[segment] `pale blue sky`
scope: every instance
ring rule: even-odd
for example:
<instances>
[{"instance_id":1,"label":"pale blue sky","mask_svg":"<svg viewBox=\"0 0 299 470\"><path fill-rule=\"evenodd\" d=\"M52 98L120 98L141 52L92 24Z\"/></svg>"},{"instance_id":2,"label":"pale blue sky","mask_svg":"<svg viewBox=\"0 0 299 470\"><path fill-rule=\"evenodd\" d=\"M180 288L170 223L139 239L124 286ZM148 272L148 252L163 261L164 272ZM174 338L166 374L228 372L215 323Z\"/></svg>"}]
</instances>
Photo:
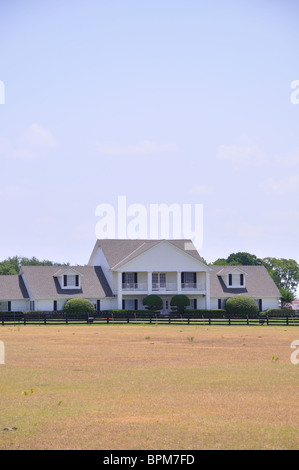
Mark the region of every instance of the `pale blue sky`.
<instances>
[{"instance_id":1,"label":"pale blue sky","mask_svg":"<svg viewBox=\"0 0 299 470\"><path fill-rule=\"evenodd\" d=\"M128 204L173 203L204 204L204 241L201 254L209 262L237 251L248 251L260 257L272 256L298 259L299 219L299 106L291 103L291 82L299 79L298 45L299 41L299 4L295 0L225 1L176 0L32 1L3 0L0 4L0 79L5 85L5 104L0 106L0 140L1 184L0 189L1 231L0 260L15 254L78 264L86 264L95 242L96 208L101 202L116 205L118 196L126 195Z\"/></svg>"}]
</instances>

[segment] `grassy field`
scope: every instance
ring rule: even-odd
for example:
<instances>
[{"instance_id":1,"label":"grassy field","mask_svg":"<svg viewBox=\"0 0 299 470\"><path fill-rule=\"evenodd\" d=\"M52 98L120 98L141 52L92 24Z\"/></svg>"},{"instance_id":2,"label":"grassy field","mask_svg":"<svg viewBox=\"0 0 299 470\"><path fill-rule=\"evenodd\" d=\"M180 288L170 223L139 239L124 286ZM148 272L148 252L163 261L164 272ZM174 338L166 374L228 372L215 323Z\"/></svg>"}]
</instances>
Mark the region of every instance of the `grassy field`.
<instances>
[{"instance_id":1,"label":"grassy field","mask_svg":"<svg viewBox=\"0 0 299 470\"><path fill-rule=\"evenodd\" d=\"M299 329L295 327L247 326L217 327L126 325L75 325L71 326L42 326L0 327L0 339L5 345L5 365L0 365L0 449L125 449L140 450L253 449L299 449L299 367L290 362L291 342L299 338Z\"/></svg>"}]
</instances>

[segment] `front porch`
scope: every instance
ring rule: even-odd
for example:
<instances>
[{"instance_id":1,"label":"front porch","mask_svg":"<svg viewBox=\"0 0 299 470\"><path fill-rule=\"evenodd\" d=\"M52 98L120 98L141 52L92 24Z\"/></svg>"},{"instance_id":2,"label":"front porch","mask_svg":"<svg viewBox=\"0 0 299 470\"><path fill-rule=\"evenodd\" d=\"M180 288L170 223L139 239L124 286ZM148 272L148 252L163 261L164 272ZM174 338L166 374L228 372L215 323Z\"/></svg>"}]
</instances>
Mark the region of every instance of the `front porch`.
<instances>
[{"instance_id":1,"label":"front porch","mask_svg":"<svg viewBox=\"0 0 299 470\"><path fill-rule=\"evenodd\" d=\"M146 310L143 304L143 300L147 295L123 295L121 305L117 307L123 310ZM198 294L196 295L188 295L190 302L190 309L209 309L209 300L205 294ZM163 304L163 308L160 312L164 315L168 315L172 310L170 304L173 295L161 294L163 295L158 295L161 297Z\"/></svg>"}]
</instances>

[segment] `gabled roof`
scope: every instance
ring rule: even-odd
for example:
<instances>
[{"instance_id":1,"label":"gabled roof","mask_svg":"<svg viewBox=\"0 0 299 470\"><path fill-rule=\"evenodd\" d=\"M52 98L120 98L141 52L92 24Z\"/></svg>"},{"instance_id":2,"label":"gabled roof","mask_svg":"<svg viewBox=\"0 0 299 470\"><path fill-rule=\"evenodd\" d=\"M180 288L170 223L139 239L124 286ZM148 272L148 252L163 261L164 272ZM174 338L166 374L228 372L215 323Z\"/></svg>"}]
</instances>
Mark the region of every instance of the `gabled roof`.
<instances>
[{"instance_id":1,"label":"gabled roof","mask_svg":"<svg viewBox=\"0 0 299 470\"><path fill-rule=\"evenodd\" d=\"M221 268L217 273L218 276L224 276L231 273L236 269L240 271L246 275L248 275L247 271L244 269L248 267L247 266L245 267L238 265L233 265L235 266L230 265L228 266L219 266L219 268ZM213 267L216 268L216 266Z\"/></svg>"},{"instance_id":2,"label":"gabled roof","mask_svg":"<svg viewBox=\"0 0 299 470\"><path fill-rule=\"evenodd\" d=\"M71 271L75 272L79 275L83 276L82 272L78 270L78 267L75 268L73 267L68 266L63 268L58 269L58 271L53 275L56 277L62 276L63 275Z\"/></svg>"},{"instance_id":3,"label":"gabled roof","mask_svg":"<svg viewBox=\"0 0 299 470\"><path fill-rule=\"evenodd\" d=\"M67 289L61 288L60 284L57 278L57 272L59 272L59 267L55 266L23 266L21 269L20 274L24 274L33 298L38 299L53 299L79 297L94 299L99 299L105 297L112 297L113 294L101 268L92 266L68 267L67 270L73 269L79 272L82 276L81 283L81 287L76 289ZM65 270L65 266L60 268Z\"/></svg>"},{"instance_id":4,"label":"gabled roof","mask_svg":"<svg viewBox=\"0 0 299 470\"><path fill-rule=\"evenodd\" d=\"M180 239L174 240L170 239L166 240L136 239L138 240L126 239L99 239L96 243L89 261L90 265L94 255L99 247L102 249L104 254L111 269L115 269L120 267L124 264L164 241L166 241L171 244L180 249L197 260L203 262L203 261L195 247L193 248L193 242L189 239Z\"/></svg>"},{"instance_id":5,"label":"gabled roof","mask_svg":"<svg viewBox=\"0 0 299 470\"><path fill-rule=\"evenodd\" d=\"M210 272L210 295L214 298L227 298L236 295L242 295L256 298L271 297L280 298L281 296L279 290L273 280L264 266L242 266L248 275L246 279L246 286L243 288L237 288L227 287L223 281L222 277L223 273L222 268L229 268L230 270L234 268L240 268L240 266L222 266L214 265L210 267L214 270Z\"/></svg>"},{"instance_id":6,"label":"gabled roof","mask_svg":"<svg viewBox=\"0 0 299 470\"><path fill-rule=\"evenodd\" d=\"M29 299L29 296L23 280L20 276L16 275L0 275L0 300L18 300Z\"/></svg>"}]
</instances>

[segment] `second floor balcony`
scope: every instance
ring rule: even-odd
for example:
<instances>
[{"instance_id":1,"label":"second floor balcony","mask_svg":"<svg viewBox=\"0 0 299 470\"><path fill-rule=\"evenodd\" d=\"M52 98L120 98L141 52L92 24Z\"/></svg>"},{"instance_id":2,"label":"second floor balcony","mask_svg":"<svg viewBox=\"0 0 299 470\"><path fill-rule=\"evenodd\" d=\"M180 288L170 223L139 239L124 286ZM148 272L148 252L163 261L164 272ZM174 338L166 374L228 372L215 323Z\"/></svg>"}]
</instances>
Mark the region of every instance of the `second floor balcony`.
<instances>
[{"instance_id":1,"label":"second floor balcony","mask_svg":"<svg viewBox=\"0 0 299 470\"><path fill-rule=\"evenodd\" d=\"M181 279L175 281L174 279L168 280L166 276L161 278L157 280L156 276L148 282L149 281L144 279L139 282L138 277L140 276L135 276L134 279L130 280L121 283L121 287L122 291L127 292L142 292L146 293L151 292L171 292L175 293L180 292L205 292L206 288L206 284L205 279L202 275L197 277L201 277L199 281L193 282L181 282ZM168 277L172 278L178 276L173 276L169 275ZM126 281L124 278L123 281Z\"/></svg>"}]
</instances>

